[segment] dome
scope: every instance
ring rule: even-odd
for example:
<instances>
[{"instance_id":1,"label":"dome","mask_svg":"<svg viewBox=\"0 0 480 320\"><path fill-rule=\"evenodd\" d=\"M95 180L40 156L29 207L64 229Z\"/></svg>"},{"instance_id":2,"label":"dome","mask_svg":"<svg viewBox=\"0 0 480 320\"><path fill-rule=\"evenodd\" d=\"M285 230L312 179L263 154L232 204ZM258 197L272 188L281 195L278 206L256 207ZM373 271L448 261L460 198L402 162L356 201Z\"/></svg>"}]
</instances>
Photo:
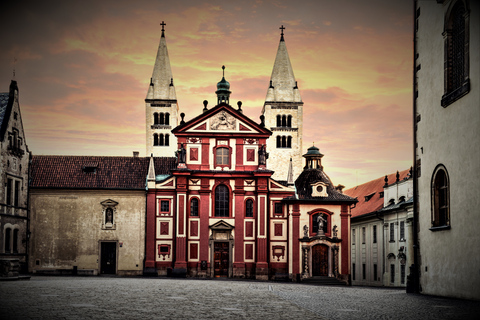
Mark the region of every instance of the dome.
<instances>
[{"instance_id":1,"label":"dome","mask_svg":"<svg viewBox=\"0 0 480 320\"><path fill-rule=\"evenodd\" d=\"M305 155L317 155L324 156L319 152L319 148L318 148L314 146L311 147L307 149L307 154Z\"/></svg>"},{"instance_id":2,"label":"dome","mask_svg":"<svg viewBox=\"0 0 480 320\"><path fill-rule=\"evenodd\" d=\"M217 83L217 92L222 91L229 92L230 86L230 85L228 81L227 82L223 76L221 81Z\"/></svg>"},{"instance_id":3,"label":"dome","mask_svg":"<svg viewBox=\"0 0 480 320\"><path fill-rule=\"evenodd\" d=\"M318 169L305 169L299 176L295 181L295 185L298 195L300 199L307 199L312 198L312 185L318 182L323 182L327 187L327 192L330 193L334 192L334 188L332 183L330 179L322 170Z\"/></svg>"}]
</instances>

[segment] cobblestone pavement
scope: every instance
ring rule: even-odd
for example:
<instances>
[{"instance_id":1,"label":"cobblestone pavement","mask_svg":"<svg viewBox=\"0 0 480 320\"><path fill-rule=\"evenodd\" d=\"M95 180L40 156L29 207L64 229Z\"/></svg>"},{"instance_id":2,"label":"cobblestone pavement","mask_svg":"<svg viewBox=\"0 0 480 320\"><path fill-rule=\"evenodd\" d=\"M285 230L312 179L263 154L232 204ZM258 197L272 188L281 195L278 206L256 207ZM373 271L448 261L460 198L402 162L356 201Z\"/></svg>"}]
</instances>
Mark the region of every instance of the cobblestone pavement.
<instances>
[{"instance_id":1,"label":"cobblestone pavement","mask_svg":"<svg viewBox=\"0 0 480 320\"><path fill-rule=\"evenodd\" d=\"M79 277L49 277L33 276L29 281L0 282L0 319L195 319L364 319L477 319L480 314L480 302L406 294L404 290L379 288L319 286L301 284L247 281L174 279L158 278Z\"/></svg>"}]
</instances>

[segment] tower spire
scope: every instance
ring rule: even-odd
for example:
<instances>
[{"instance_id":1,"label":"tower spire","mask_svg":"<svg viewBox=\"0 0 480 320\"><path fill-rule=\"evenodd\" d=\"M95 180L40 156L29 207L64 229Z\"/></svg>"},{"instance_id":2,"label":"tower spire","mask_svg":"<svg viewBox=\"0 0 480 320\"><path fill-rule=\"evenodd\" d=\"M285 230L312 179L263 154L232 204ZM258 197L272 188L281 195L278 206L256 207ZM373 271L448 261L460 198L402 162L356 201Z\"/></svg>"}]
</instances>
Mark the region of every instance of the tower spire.
<instances>
[{"instance_id":1,"label":"tower spire","mask_svg":"<svg viewBox=\"0 0 480 320\"><path fill-rule=\"evenodd\" d=\"M163 20L160 24L162 27L162 31L159 45L158 49L155 63L147 95L147 99L159 99L176 100L176 95L175 88L173 85L173 79L167 47L164 28L166 24Z\"/></svg>"},{"instance_id":2,"label":"tower spire","mask_svg":"<svg viewBox=\"0 0 480 320\"><path fill-rule=\"evenodd\" d=\"M215 92L217 95L217 104L219 104L223 102L227 104L229 104L229 98L231 93L230 89L230 85L228 81L225 80L225 67L223 64L222 69L222 77L221 81L217 83L217 91Z\"/></svg>"}]
</instances>

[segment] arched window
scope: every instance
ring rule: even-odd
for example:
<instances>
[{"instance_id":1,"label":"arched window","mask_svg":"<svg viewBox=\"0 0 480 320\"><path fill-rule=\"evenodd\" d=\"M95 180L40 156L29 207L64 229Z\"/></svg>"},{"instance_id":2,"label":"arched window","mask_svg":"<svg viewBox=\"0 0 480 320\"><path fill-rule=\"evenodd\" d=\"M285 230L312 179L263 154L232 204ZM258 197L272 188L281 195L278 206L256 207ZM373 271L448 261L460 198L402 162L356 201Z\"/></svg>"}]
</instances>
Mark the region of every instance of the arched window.
<instances>
[{"instance_id":1,"label":"arched window","mask_svg":"<svg viewBox=\"0 0 480 320\"><path fill-rule=\"evenodd\" d=\"M281 142L281 136L277 136L276 139L276 144L277 148L281 148L282 147Z\"/></svg>"},{"instance_id":2,"label":"arched window","mask_svg":"<svg viewBox=\"0 0 480 320\"><path fill-rule=\"evenodd\" d=\"M286 117L284 114L282 117L282 127L286 127L287 125Z\"/></svg>"},{"instance_id":3,"label":"arched window","mask_svg":"<svg viewBox=\"0 0 480 320\"><path fill-rule=\"evenodd\" d=\"M282 148L286 148L287 147L287 143L286 136L282 136Z\"/></svg>"},{"instance_id":4,"label":"arched window","mask_svg":"<svg viewBox=\"0 0 480 320\"><path fill-rule=\"evenodd\" d=\"M199 211L198 198L193 198L191 199L190 208L190 215L193 216L197 216L199 215Z\"/></svg>"},{"instance_id":5,"label":"arched window","mask_svg":"<svg viewBox=\"0 0 480 320\"><path fill-rule=\"evenodd\" d=\"M253 201L252 199L248 199L246 200L245 209L246 207L245 216L248 217L253 217Z\"/></svg>"},{"instance_id":6,"label":"arched window","mask_svg":"<svg viewBox=\"0 0 480 320\"><path fill-rule=\"evenodd\" d=\"M159 116L160 120L159 118L159 124L164 125L162 124L166 124L165 123L164 113L160 113L160 118Z\"/></svg>"},{"instance_id":7,"label":"arched window","mask_svg":"<svg viewBox=\"0 0 480 320\"><path fill-rule=\"evenodd\" d=\"M165 146L169 146L169 134L165 134L165 139L164 144Z\"/></svg>"},{"instance_id":8,"label":"arched window","mask_svg":"<svg viewBox=\"0 0 480 320\"><path fill-rule=\"evenodd\" d=\"M5 231L4 248L4 252L6 253L10 253L11 247L10 241L11 239L11 228L6 228Z\"/></svg>"},{"instance_id":9,"label":"arched window","mask_svg":"<svg viewBox=\"0 0 480 320\"><path fill-rule=\"evenodd\" d=\"M18 229L14 229L13 232L13 253L18 253L18 231L19 231Z\"/></svg>"},{"instance_id":10,"label":"arched window","mask_svg":"<svg viewBox=\"0 0 480 320\"><path fill-rule=\"evenodd\" d=\"M291 128L292 126L292 117L290 114L287 119L287 127Z\"/></svg>"},{"instance_id":11,"label":"arched window","mask_svg":"<svg viewBox=\"0 0 480 320\"><path fill-rule=\"evenodd\" d=\"M154 144L154 146L158 146L159 144L158 134L155 133L153 136L154 140L153 146Z\"/></svg>"},{"instance_id":12,"label":"arched window","mask_svg":"<svg viewBox=\"0 0 480 320\"><path fill-rule=\"evenodd\" d=\"M230 163L229 157L229 153L230 153L228 148L222 148L222 147L216 149L216 165L224 165L228 166Z\"/></svg>"},{"instance_id":13,"label":"arched window","mask_svg":"<svg viewBox=\"0 0 480 320\"><path fill-rule=\"evenodd\" d=\"M457 1L447 17L445 28L445 62L445 72L444 76L445 80L445 93L442 98L442 106L445 107L457 100L470 91L469 74L469 54L468 50L469 44L468 33L469 16L466 11L463 1Z\"/></svg>"},{"instance_id":14,"label":"arched window","mask_svg":"<svg viewBox=\"0 0 480 320\"><path fill-rule=\"evenodd\" d=\"M165 113L165 125L169 125L169 120L170 116L169 118L169 113Z\"/></svg>"},{"instance_id":15,"label":"arched window","mask_svg":"<svg viewBox=\"0 0 480 320\"><path fill-rule=\"evenodd\" d=\"M287 139L287 148L291 148L292 141L292 137L290 136L288 136Z\"/></svg>"},{"instance_id":16,"label":"arched window","mask_svg":"<svg viewBox=\"0 0 480 320\"><path fill-rule=\"evenodd\" d=\"M164 136L163 134L159 134L159 145L162 146L164 145Z\"/></svg>"},{"instance_id":17,"label":"arched window","mask_svg":"<svg viewBox=\"0 0 480 320\"><path fill-rule=\"evenodd\" d=\"M276 126L279 127L281 127L281 115L277 115L276 117L277 121L276 120L277 124Z\"/></svg>"},{"instance_id":18,"label":"arched window","mask_svg":"<svg viewBox=\"0 0 480 320\"><path fill-rule=\"evenodd\" d=\"M227 186L222 184L219 184L215 190L215 216L218 217L229 217L229 190Z\"/></svg>"},{"instance_id":19,"label":"arched window","mask_svg":"<svg viewBox=\"0 0 480 320\"><path fill-rule=\"evenodd\" d=\"M434 172L432 179L432 228L441 227L450 227L449 206L449 180L447 172L444 166L440 164Z\"/></svg>"},{"instance_id":20,"label":"arched window","mask_svg":"<svg viewBox=\"0 0 480 320\"><path fill-rule=\"evenodd\" d=\"M159 124L159 120L158 113L155 112L153 115L154 115L154 123L155 125Z\"/></svg>"}]
</instances>

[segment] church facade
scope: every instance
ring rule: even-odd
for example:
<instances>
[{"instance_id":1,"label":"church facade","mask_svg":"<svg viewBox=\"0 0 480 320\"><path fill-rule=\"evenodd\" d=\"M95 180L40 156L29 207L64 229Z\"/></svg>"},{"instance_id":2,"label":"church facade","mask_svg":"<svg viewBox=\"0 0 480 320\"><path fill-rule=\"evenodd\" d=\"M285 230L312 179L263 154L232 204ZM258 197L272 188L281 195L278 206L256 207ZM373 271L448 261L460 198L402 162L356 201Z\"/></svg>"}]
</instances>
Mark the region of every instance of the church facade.
<instances>
[{"instance_id":1,"label":"church facade","mask_svg":"<svg viewBox=\"0 0 480 320\"><path fill-rule=\"evenodd\" d=\"M177 166L167 175L159 175L152 164L148 170L145 273L167 275L171 273L202 277L234 277L264 279L287 278L297 280L314 276L336 277L348 281L350 271L349 250L350 206L357 200L342 194L341 189L335 188L321 166L321 155L317 147L312 147L306 155L306 166L302 169L302 102L287 52L282 28L281 37L260 124L243 115L240 100L235 108L230 105L230 85L224 76L216 86L217 104L210 109L206 100L201 114L186 122L183 113L178 126L171 130L171 141L177 141ZM154 69L154 76L157 69L170 70L169 61L161 55L166 53L164 28ZM174 82L154 80L153 83L163 83L163 88L154 87L160 92L171 92ZM152 119L148 117L151 111L147 104L147 135L156 135L150 129ZM294 179L299 176L296 182L301 184L302 192L295 192ZM147 136L147 151L153 147L148 145L151 139Z\"/></svg>"}]
</instances>

